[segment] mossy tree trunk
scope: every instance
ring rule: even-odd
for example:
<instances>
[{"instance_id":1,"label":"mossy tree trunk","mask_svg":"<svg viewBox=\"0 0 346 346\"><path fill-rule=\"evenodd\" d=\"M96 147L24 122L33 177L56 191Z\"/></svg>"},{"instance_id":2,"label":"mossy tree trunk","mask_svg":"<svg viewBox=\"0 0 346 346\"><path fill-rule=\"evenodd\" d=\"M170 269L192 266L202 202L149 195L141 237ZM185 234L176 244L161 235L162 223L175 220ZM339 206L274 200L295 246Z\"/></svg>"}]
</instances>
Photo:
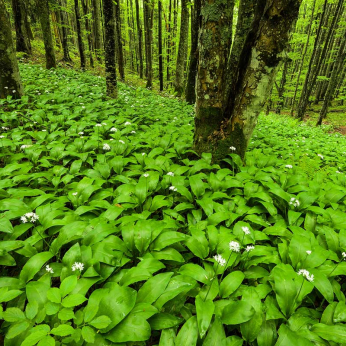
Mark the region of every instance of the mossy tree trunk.
<instances>
[{"instance_id":1,"label":"mossy tree trunk","mask_svg":"<svg viewBox=\"0 0 346 346\"><path fill-rule=\"evenodd\" d=\"M11 27L5 5L4 0L0 0L0 98L5 98L10 95L15 98L20 98L23 94L23 88L21 83L17 59L16 58L16 52L13 45Z\"/></svg>"},{"instance_id":2,"label":"mossy tree trunk","mask_svg":"<svg viewBox=\"0 0 346 346\"><path fill-rule=\"evenodd\" d=\"M116 48L115 41L115 13L114 9L113 0L103 0L104 25L105 31L105 70L106 74L107 96L113 98L117 98L117 86L116 69L115 52Z\"/></svg>"},{"instance_id":3,"label":"mossy tree trunk","mask_svg":"<svg viewBox=\"0 0 346 346\"><path fill-rule=\"evenodd\" d=\"M186 86L185 94L185 98L188 103L194 104L196 100L196 90L195 90L198 62L199 53L198 48L198 39L199 29L201 25L201 0L195 0L193 9L191 12L191 47L189 63L189 67Z\"/></svg>"},{"instance_id":4,"label":"mossy tree trunk","mask_svg":"<svg viewBox=\"0 0 346 346\"><path fill-rule=\"evenodd\" d=\"M51 29L49 7L48 0L36 0L36 6L38 15L39 14L44 44L45 49L46 63L46 68L48 69L52 68L56 68L56 59L54 50L52 33Z\"/></svg>"},{"instance_id":5,"label":"mossy tree trunk","mask_svg":"<svg viewBox=\"0 0 346 346\"><path fill-rule=\"evenodd\" d=\"M68 40L68 34L67 27L68 23L67 19L67 15L65 11L65 4L60 0L60 6L62 7L59 12L60 19L62 32L62 41L63 53L64 55L63 60L67 62L72 62L69 51Z\"/></svg>"},{"instance_id":6,"label":"mossy tree trunk","mask_svg":"<svg viewBox=\"0 0 346 346\"><path fill-rule=\"evenodd\" d=\"M96 56L97 60L101 62L102 61L101 57L103 49L102 46L102 32L101 27L100 0L92 0L93 8L94 29L95 39L95 46Z\"/></svg>"},{"instance_id":7,"label":"mossy tree trunk","mask_svg":"<svg viewBox=\"0 0 346 346\"><path fill-rule=\"evenodd\" d=\"M196 82L196 110L195 125L194 146L198 153L206 152L210 152L213 145L208 138L214 131L218 131L223 118L223 87L225 79L227 63L232 36L232 23L234 0L219 0L207 1L203 0L201 8L202 21L200 30L198 47L199 51L198 74Z\"/></svg>"},{"instance_id":8,"label":"mossy tree trunk","mask_svg":"<svg viewBox=\"0 0 346 346\"><path fill-rule=\"evenodd\" d=\"M12 7L15 26L16 34L16 48L17 52L23 52L27 54L27 55L31 55L32 51L31 44L27 30L26 19L27 14L23 0L12 0Z\"/></svg>"},{"instance_id":9,"label":"mossy tree trunk","mask_svg":"<svg viewBox=\"0 0 346 346\"><path fill-rule=\"evenodd\" d=\"M75 10L76 24L77 32L78 46L80 57L81 69L84 70L86 66L86 62L84 49L84 45L82 35L81 24L81 20L79 6L79 2L78 0L74 0Z\"/></svg>"},{"instance_id":10,"label":"mossy tree trunk","mask_svg":"<svg viewBox=\"0 0 346 346\"><path fill-rule=\"evenodd\" d=\"M81 0L81 1L83 12L85 23L85 28L87 32L87 36L89 52L89 59L90 65L93 69L94 67L94 61L92 51L93 53L93 47L92 43L91 30L88 16L89 12L89 6L88 1L90 0Z\"/></svg>"},{"instance_id":11,"label":"mossy tree trunk","mask_svg":"<svg viewBox=\"0 0 346 346\"><path fill-rule=\"evenodd\" d=\"M262 110L271 90L283 51L287 43L290 30L294 21L298 15L300 0L260 0L257 5L252 25L243 47L240 55L236 80L232 87L224 106L221 97L210 92L214 90L207 83L208 79L215 80L221 79L221 76L212 78L210 74L206 74L202 67L209 63L204 62L205 57L208 57L208 49L204 43L204 36L207 28L212 24L208 21L203 23L200 41L200 66L198 71L197 112L195 120L195 132L194 143L195 149L198 153L209 152L213 153L213 161L218 162L225 158L231 152L230 147L235 147L237 152L244 160L247 146L257 122L258 115ZM223 32L214 25L214 32ZM214 103L207 103L206 100L212 99ZM213 60L211 55L209 61ZM223 107L224 111L220 111Z\"/></svg>"},{"instance_id":12,"label":"mossy tree trunk","mask_svg":"<svg viewBox=\"0 0 346 346\"><path fill-rule=\"evenodd\" d=\"M180 98L184 90L184 73L187 56L188 44L189 17L188 0L181 0L181 16L180 35L179 44L176 63L176 72L174 86L175 91Z\"/></svg>"}]
</instances>

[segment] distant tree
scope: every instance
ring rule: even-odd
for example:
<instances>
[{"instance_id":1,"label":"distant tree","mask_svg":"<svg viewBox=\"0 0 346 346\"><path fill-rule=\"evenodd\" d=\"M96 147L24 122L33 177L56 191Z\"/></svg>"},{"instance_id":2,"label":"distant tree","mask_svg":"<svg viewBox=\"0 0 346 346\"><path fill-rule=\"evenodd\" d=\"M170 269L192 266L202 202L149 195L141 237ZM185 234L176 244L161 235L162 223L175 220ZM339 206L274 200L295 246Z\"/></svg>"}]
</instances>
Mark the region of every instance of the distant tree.
<instances>
[{"instance_id":1,"label":"distant tree","mask_svg":"<svg viewBox=\"0 0 346 346\"><path fill-rule=\"evenodd\" d=\"M146 63L147 79L146 88L151 89L152 87L153 76L152 65L152 45L153 37L152 39L153 17L153 2L150 0L143 0L144 21L145 41Z\"/></svg>"},{"instance_id":2,"label":"distant tree","mask_svg":"<svg viewBox=\"0 0 346 346\"><path fill-rule=\"evenodd\" d=\"M63 53L64 55L63 60L67 62L72 62L72 60L70 56L68 42L68 34L67 27L68 23L67 16L65 9L66 4L64 0L59 0L59 5L60 3L61 9L57 12L60 17L61 28L62 34L62 41Z\"/></svg>"},{"instance_id":3,"label":"distant tree","mask_svg":"<svg viewBox=\"0 0 346 346\"><path fill-rule=\"evenodd\" d=\"M138 44L139 64L139 72L140 78L143 78L143 39L142 28L140 19L139 4L139 0L135 0L136 8L136 20L137 26Z\"/></svg>"},{"instance_id":4,"label":"distant tree","mask_svg":"<svg viewBox=\"0 0 346 346\"><path fill-rule=\"evenodd\" d=\"M101 56L101 52L103 51L102 42L101 18L100 0L92 0L93 9L93 13L94 33L94 42L95 42L94 46L96 53L96 57L98 61L102 61Z\"/></svg>"},{"instance_id":5,"label":"distant tree","mask_svg":"<svg viewBox=\"0 0 346 346\"><path fill-rule=\"evenodd\" d=\"M117 0L115 3L116 26L116 41L118 57L118 62L120 79L123 81L125 80L124 60L123 47L122 40L121 21L121 17L120 0Z\"/></svg>"},{"instance_id":6,"label":"distant tree","mask_svg":"<svg viewBox=\"0 0 346 346\"><path fill-rule=\"evenodd\" d=\"M160 87L160 91L163 91L163 58L162 53L163 55L162 46L162 1L160 0L158 0L158 37L159 57L159 75Z\"/></svg>"},{"instance_id":7,"label":"distant tree","mask_svg":"<svg viewBox=\"0 0 346 346\"><path fill-rule=\"evenodd\" d=\"M11 27L6 9L4 0L0 0L0 98L5 98L10 95L14 98L20 98L23 94L23 88L21 83L17 59L16 56L16 52L13 45Z\"/></svg>"},{"instance_id":8,"label":"distant tree","mask_svg":"<svg viewBox=\"0 0 346 346\"><path fill-rule=\"evenodd\" d=\"M89 16L88 18L89 12L89 0L81 0L81 4L82 6L85 23L85 27L87 34L88 45L89 51L89 57L90 65L93 69L94 65L93 54L92 55L93 49L91 33L91 29L89 21Z\"/></svg>"},{"instance_id":9,"label":"distant tree","mask_svg":"<svg viewBox=\"0 0 346 346\"><path fill-rule=\"evenodd\" d=\"M117 98L117 80L116 76L115 47L115 13L114 9L113 0L103 0L104 25L105 29L105 70L106 74L107 96L113 98Z\"/></svg>"},{"instance_id":10,"label":"distant tree","mask_svg":"<svg viewBox=\"0 0 346 346\"><path fill-rule=\"evenodd\" d=\"M80 57L80 61L81 69L84 70L86 66L86 61L85 56L83 39L82 34L81 23L81 19L79 6L79 2L78 0L74 0L75 13L76 21L77 34L78 44L79 53Z\"/></svg>"}]
</instances>

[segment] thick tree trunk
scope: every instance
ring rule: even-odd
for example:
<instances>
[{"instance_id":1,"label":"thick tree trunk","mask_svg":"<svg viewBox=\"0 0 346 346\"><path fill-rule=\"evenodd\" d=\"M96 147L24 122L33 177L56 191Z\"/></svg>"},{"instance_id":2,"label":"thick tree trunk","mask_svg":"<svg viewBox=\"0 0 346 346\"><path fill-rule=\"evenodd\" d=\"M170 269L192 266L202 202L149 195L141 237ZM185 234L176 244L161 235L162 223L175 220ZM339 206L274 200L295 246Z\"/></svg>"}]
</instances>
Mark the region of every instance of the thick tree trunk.
<instances>
[{"instance_id":1,"label":"thick tree trunk","mask_svg":"<svg viewBox=\"0 0 346 346\"><path fill-rule=\"evenodd\" d=\"M32 51L31 50L31 44L27 30L26 21L26 17L27 15L25 10L25 6L23 0L12 0L12 7L15 26L16 34L16 48L17 52L23 52L27 54L27 55L31 55Z\"/></svg>"},{"instance_id":2,"label":"thick tree trunk","mask_svg":"<svg viewBox=\"0 0 346 346\"><path fill-rule=\"evenodd\" d=\"M16 57L16 52L13 45L11 26L8 17L5 5L4 0L0 0L0 98L5 98L10 95L14 98L20 98L23 94L23 88L21 83L18 65Z\"/></svg>"},{"instance_id":3,"label":"thick tree trunk","mask_svg":"<svg viewBox=\"0 0 346 346\"><path fill-rule=\"evenodd\" d=\"M48 0L36 0L37 13L38 13L40 17L40 21L42 32L45 49L46 61L46 68L48 69L52 68L56 68L56 61L53 43L52 33L51 29L49 9Z\"/></svg>"},{"instance_id":4,"label":"thick tree trunk","mask_svg":"<svg viewBox=\"0 0 346 346\"><path fill-rule=\"evenodd\" d=\"M146 88L151 89L152 87L152 80L153 76L152 69L152 27L153 5L151 1L149 0L143 0L144 17L145 25L145 35L146 57L146 61L147 79Z\"/></svg>"},{"instance_id":5,"label":"thick tree trunk","mask_svg":"<svg viewBox=\"0 0 346 346\"><path fill-rule=\"evenodd\" d=\"M337 85L338 73L342 72L342 67L346 57L346 53L345 49L346 43L346 31L344 31L341 44L340 45L338 53L331 76L329 81L328 86L322 108L320 112L319 118L317 124L317 125L321 125L324 118L325 119L326 118L329 106L335 91Z\"/></svg>"},{"instance_id":6,"label":"thick tree trunk","mask_svg":"<svg viewBox=\"0 0 346 346\"><path fill-rule=\"evenodd\" d=\"M80 56L81 68L83 70L85 69L86 65L86 61L85 57L84 46L82 37L81 26L81 21L79 7L79 2L78 0L74 0L75 8L76 27L77 29L78 47Z\"/></svg>"},{"instance_id":7,"label":"thick tree trunk","mask_svg":"<svg viewBox=\"0 0 346 346\"><path fill-rule=\"evenodd\" d=\"M140 20L139 4L139 0L135 0L136 8L136 18L137 26L138 44L139 64L139 72L140 78L143 78L143 47L142 49L143 43L142 32L142 28Z\"/></svg>"},{"instance_id":8,"label":"thick tree trunk","mask_svg":"<svg viewBox=\"0 0 346 346\"><path fill-rule=\"evenodd\" d=\"M174 87L176 93L179 98L184 90L184 73L187 56L188 43L188 39L189 19L189 13L187 5L189 0L181 0L181 17L180 36L179 45L176 63L176 71Z\"/></svg>"},{"instance_id":9,"label":"thick tree trunk","mask_svg":"<svg viewBox=\"0 0 346 346\"><path fill-rule=\"evenodd\" d=\"M195 127L194 146L198 153L210 152L211 144L208 139L209 135L218 129L223 118L223 112L224 86L227 64L227 59L232 37L232 33L233 1L223 1L215 0L210 2L202 1L201 11L202 21L199 37L199 52L198 75L196 82L196 108Z\"/></svg>"},{"instance_id":10,"label":"thick tree trunk","mask_svg":"<svg viewBox=\"0 0 346 346\"><path fill-rule=\"evenodd\" d=\"M120 0L117 0L115 7L116 17L116 37L117 41L118 63L120 78L123 81L125 81L124 62L123 47L122 42L121 21L120 4Z\"/></svg>"},{"instance_id":11,"label":"thick tree trunk","mask_svg":"<svg viewBox=\"0 0 346 346\"><path fill-rule=\"evenodd\" d=\"M189 69L187 79L185 94L186 102L191 103L189 104L194 104L196 100L196 91L195 89L198 64L199 53L198 48L198 39L199 29L201 25L201 0L195 0L193 9L191 12L191 47L189 65Z\"/></svg>"},{"instance_id":12,"label":"thick tree trunk","mask_svg":"<svg viewBox=\"0 0 346 346\"><path fill-rule=\"evenodd\" d=\"M88 45L89 51L89 57L90 65L93 69L94 67L94 62L92 53L93 49L92 43L91 30L88 17L89 8L88 3L89 0L81 0L82 4L83 12L85 20L85 28L87 32Z\"/></svg>"},{"instance_id":13,"label":"thick tree trunk","mask_svg":"<svg viewBox=\"0 0 346 346\"><path fill-rule=\"evenodd\" d=\"M95 42L96 59L100 62L103 60L101 58L103 49L102 44L102 32L101 27L100 0L92 0L93 6L94 22Z\"/></svg>"},{"instance_id":14,"label":"thick tree trunk","mask_svg":"<svg viewBox=\"0 0 346 346\"><path fill-rule=\"evenodd\" d=\"M113 98L117 98L117 82L116 73L115 50L115 13L113 4L113 0L103 0L104 25L105 31L105 70L106 74L107 96Z\"/></svg>"},{"instance_id":15,"label":"thick tree trunk","mask_svg":"<svg viewBox=\"0 0 346 346\"><path fill-rule=\"evenodd\" d=\"M63 53L64 55L63 60L67 62L72 62L69 52L68 41L67 23L66 12L62 8L59 12L61 25L62 29L62 41ZM64 5L61 0L60 1L60 6L63 7L64 7Z\"/></svg>"},{"instance_id":16,"label":"thick tree trunk","mask_svg":"<svg viewBox=\"0 0 346 346\"><path fill-rule=\"evenodd\" d=\"M158 37L159 57L159 75L160 87L160 91L163 91L163 70L162 43L162 4L161 0L159 0L158 3Z\"/></svg>"},{"instance_id":17,"label":"thick tree trunk","mask_svg":"<svg viewBox=\"0 0 346 346\"><path fill-rule=\"evenodd\" d=\"M260 1L256 10L252 27L248 35L239 60L239 71L236 83L230 94L223 115L219 110L220 96L214 96L213 89L207 83L207 77L201 67L206 65L205 60L212 61L207 53L211 43L206 47L203 41L206 29L211 24L207 21L202 24L200 43L200 63L198 79L197 104L197 111L195 121L195 129L194 146L197 153L212 152L214 161L219 161L227 157L230 152L230 147L235 147L237 152L244 160L247 146L257 121L258 115L262 110L271 90L283 51L287 43L292 24L298 15L300 0L278 0ZM214 32L224 33L219 26L216 31L214 26ZM206 99L214 99L213 103L205 103Z\"/></svg>"}]
</instances>

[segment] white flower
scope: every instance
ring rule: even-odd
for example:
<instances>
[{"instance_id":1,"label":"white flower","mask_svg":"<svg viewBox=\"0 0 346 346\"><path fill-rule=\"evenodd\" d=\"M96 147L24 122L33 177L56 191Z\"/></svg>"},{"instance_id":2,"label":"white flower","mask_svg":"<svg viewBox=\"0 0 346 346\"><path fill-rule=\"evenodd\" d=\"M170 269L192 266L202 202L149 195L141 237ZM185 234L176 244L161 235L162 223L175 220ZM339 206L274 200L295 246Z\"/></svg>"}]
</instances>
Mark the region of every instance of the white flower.
<instances>
[{"instance_id":1,"label":"white flower","mask_svg":"<svg viewBox=\"0 0 346 346\"><path fill-rule=\"evenodd\" d=\"M236 148L233 146L232 145L229 149L232 151L236 151Z\"/></svg>"},{"instance_id":2,"label":"white flower","mask_svg":"<svg viewBox=\"0 0 346 346\"><path fill-rule=\"evenodd\" d=\"M19 148L22 150L23 150L32 146L33 145L23 145Z\"/></svg>"},{"instance_id":3,"label":"white flower","mask_svg":"<svg viewBox=\"0 0 346 346\"><path fill-rule=\"evenodd\" d=\"M42 132L46 132L45 128L44 130L43 128Z\"/></svg>"},{"instance_id":4,"label":"white flower","mask_svg":"<svg viewBox=\"0 0 346 346\"><path fill-rule=\"evenodd\" d=\"M225 266L226 262L226 260L221 256L223 255L216 255L212 258L214 258L216 262L218 262L219 265L224 266Z\"/></svg>"},{"instance_id":5,"label":"white flower","mask_svg":"<svg viewBox=\"0 0 346 346\"><path fill-rule=\"evenodd\" d=\"M346 252L342 252L343 259L346 260Z\"/></svg>"},{"instance_id":6,"label":"white flower","mask_svg":"<svg viewBox=\"0 0 346 346\"><path fill-rule=\"evenodd\" d=\"M284 167L291 169L294 167L291 165L287 165Z\"/></svg>"},{"instance_id":7,"label":"white flower","mask_svg":"<svg viewBox=\"0 0 346 346\"><path fill-rule=\"evenodd\" d=\"M255 246L252 245L248 245L245 250L246 252L250 252L250 251L254 250Z\"/></svg>"},{"instance_id":8,"label":"white flower","mask_svg":"<svg viewBox=\"0 0 346 346\"><path fill-rule=\"evenodd\" d=\"M323 161L324 158L322 154L317 154L317 156L319 156Z\"/></svg>"},{"instance_id":9,"label":"white flower","mask_svg":"<svg viewBox=\"0 0 346 346\"><path fill-rule=\"evenodd\" d=\"M309 256L312 252L313 251L308 250L306 252Z\"/></svg>"},{"instance_id":10,"label":"white flower","mask_svg":"<svg viewBox=\"0 0 346 346\"><path fill-rule=\"evenodd\" d=\"M97 124L94 126L98 127L102 127L102 125L101 124Z\"/></svg>"},{"instance_id":11,"label":"white flower","mask_svg":"<svg viewBox=\"0 0 346 346\"><path fill-rule=\"evenodd\" d=\"M30 220L30 222L35 223L39 218L40 217L36 214L32 212L28 212L30 213L27 213L21 217L22 224L23 223L29 222L27 221Z\"/></svg>"},{"instance_id":12,"label":"white flower","mask_svg":"<svg viewBox=\"0 0 346 346\"><path fill-rule=\"evenodd\" d=\"M83 135L85 133L81 131L81 132L78 133L78 135Z\"/></svg>"},{"instance_id":13,"label":"white flower","mask_svg":"<svg viewBox=\"0 0 346 346\"><path fill-rule=\"evenodd\" d=\"M129 122L124 122L126 123L123 125L127 126L132 124Z\"/></svg>"},{"instance_id":14,"label":"white flower","mask_svg":"<svg viewBox=\"0 0 346 346\"><path fill-rule=\"evenodd\" d=\"M236 252L240 252L240 245L239 243L235 241L231 241L229 244L229 246L230 250Z\"/></svg>"},{"instance_id":15,"label":"white flower","mask_svg":"<svg viewBox=\"0 0 346 346\"><path fill-rule=\"evenodd\" d=\"M71 194L74 196L78 195L78 192L75 192Z\"/></svg>"},{"instance_id":16,"label":"white flower","mask_svg":"<svg viewBox=\"0 0 346 346\"><path fill-rule=\"evenodd\" d=\"M8 87L6 86L3 88L8 89Z\"/></svg>"},{"instance_id":17,"label":"white flower","mask_svg":"<svg viewBox=\"0 0 346 346\"><path fill-rule=\"evenodd\" d=\"M145 153L140 154L143 156L144 156L147 154Z\"/></svg>"},{"instance_id":18,"label":"white flower","mask_svg":"<svg viewBox=\"0 0 346 346\"><path fill-rule=\"evenodd\" d=\"M79 262L75 262L72 266L72 271L80 270L81 272L84 268L84 264Z\"/></svg>"},{"instance_id":19,"label":"white flower","mask_svg":"<svg viewBox=\"0 0 346 346\"><path fill-rule=\"evenodd\" d=\"M85 106L82 106L82 109L85 109Z\"/></svg>"},{"instance_id":20,"label":"white flower","mask_svg":"<svg viewBox=\"0 0 346 346\"><path fill-rule=\"evenodd\" d=\"M12 93L16 93L16 90L13 90Z\"/></svg>"},{"instance_id":21,"label":"white flower","mask_svg":"<svg viewBox=\"0 0 346 346\"><path fill-rule=\"evenodd\" d=\"M111 149L111 147L106 143L104 144L103 145L103 150L106 150L107 151Z\"/></svg>"},{"instance_id":22,"label":"white flower","mask_svg":"<svg viewBox=\"0 0 346 346\"><path fill-rule=\"evenodd\" d=\"M177 188L174 186L170 186L169 189L170 190L175 192L176 190L177 192Z\"/></svg>"},{"instance_id":23,"label":"white flower","mask_svg":"<svg viewBox=\"0 0 346 346\"><path fill-rule=\"evenodd\" d=\"M300 203L298 199L292 197L289 203L289 204L294 206L295 207L299 207L300 205Z\"/></svg>"},{"instance_id":24,"label":"white flower","mask_svg":"<svg viewBox=\"0 0 346 346\"><path fill-rule=\"evenodd\" d=\"M251 234L250 233L250 231L248 227L244 226L243 228L242 226L242 231L247 235Z\"/></svg>"},{"instance_id":25,"label":"white flower","mask_svg":"<svg viewBox=\"0 0 346 346\"><path fill-rule=\"evenodd\" d=\"M148 175L150 174L146 173L142 175L146 178L150 176Z\"/></svg>"},{"instance_id":26,"label":"white flower","mask_svg":"<svg viewBox=\"0 0 346 346\"><path fill-rule=\"evenodd\" d=\"M112 132L117 132L118 130L114 127L113 127L109 130Z\"/></svg>"},{"instance_id":27,"label":"white flower","mask_svg":"<svg viewBox=\"0 0 346 346\"><path fill-rule=\"evenodd\" d=\"M131 131L131 133L135 134L137 132L135 131Z\"/></svg>"},{"instance_id":28,"label":"white flower","mask_svg":"<svg viewBox=\"0 0 346 346\"><path fill-rule=\"evenodd\" d=\"M1 134L0 139L1 139L6 137L2 135Z\"/></svg>"},{"instance_id":29,"label":"white flower","mask_svg":"<svg viewBox=\"0 0 346 346\"><path fill-rule=\"evenodd\" d=\"M304 269L300 269L298 272L298 275L303 275L308 281L313 282L314 280L314 275L312 274L310 274L310 272Z\"/></svg>"},{"instance_id":30,"label":"white flower","mask_svg":"<svg viewBox=\"0 0 346 346\"><path fill-rule=\"evenodd\" d=\"M342 173L340 171L336 171L337 175L338 174Z\"/></svg>"},{"instance_id":31,"label":"white flower","mask_svg":"<svg viewBox=\"0 0 346 346\"><path fill-rule=\"evenodd\" d=\"M53 274L54 272L52 268L48 265L46 265L46 271L49 273Z\"/></svg>"},{"instance_id":32,"label":"white flower","mask_svg":"<svg viewBox=\"0 0 346 346\"><path fill-rule=\"evenodd\" d=\"M4 130L8 130L9 128L2 126L3 131Z\"/></svg>"},{"instance_id":33,"label":"white flower","mask_svg":"<svg viewBox=\"0 0 346 346\"><path fill-rule=\"evenodd\" d=\"M122 140L119 140L120 143L124 144L126 143Z\"/></svg>"},{"instance_id":34,"label":"white flower","mask_svg":"<svg viewBox=\"0 0 346 346\"><path fill-rule=\"evenodd\" d=\"M173 178L174 174L173 172L168 172L167 174L168 176L172 176Z\"/></svg>"},{"instance_id":35,"label":"white flower","mask_svg":"<svg viewBox=\"0 0 346 346\"><path fill-rule=\"evenodd\" d=\"M115 139L112 138L108 140L112 141Z\"/></svg>"},{"instance_id":36,"label":"white flower","mask_svg":"<svg viewBox=\"0 0 346 346\"><path fill-rule=\"evenodd\" d=\"M102 123L102 125L106 126L107 124L106 123Z\"/></svg>"}]
</instances>

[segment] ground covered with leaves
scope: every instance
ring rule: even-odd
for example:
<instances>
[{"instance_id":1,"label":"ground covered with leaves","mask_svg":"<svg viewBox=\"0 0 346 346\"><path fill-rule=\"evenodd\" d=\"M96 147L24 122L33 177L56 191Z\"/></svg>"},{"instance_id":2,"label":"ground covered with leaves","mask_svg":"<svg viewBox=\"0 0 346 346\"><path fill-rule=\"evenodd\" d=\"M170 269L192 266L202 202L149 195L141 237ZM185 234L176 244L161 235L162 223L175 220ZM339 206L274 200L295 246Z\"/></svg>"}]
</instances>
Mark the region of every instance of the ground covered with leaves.
<instances>
[{"instance_id":1,"label":"ground covered with leaves","mask_svg":"<svg viewBox=\"0 0 346 346\"><path fill-rule=\"evenodd\" d=\"M193 124L193 107L174 99L160 97L147 90L120 85L118 100L108 100L105 95L105 83L102 78L63 69L48 71L38 66L21 65L26 94L21 100L3 99L0 104L1 129L0 134L0 335L5 335L4 343L11 346L92 345L178 345L279 346L344 345L346 338L346 307L345 303L346 247L346 141L342 135L330 133L330 127L314 128L284 117L262 116L250 144L245 167L232 150L221 166L212 163L209 153L198 157L192 150Z\"/></svg>"}]
</instances>

